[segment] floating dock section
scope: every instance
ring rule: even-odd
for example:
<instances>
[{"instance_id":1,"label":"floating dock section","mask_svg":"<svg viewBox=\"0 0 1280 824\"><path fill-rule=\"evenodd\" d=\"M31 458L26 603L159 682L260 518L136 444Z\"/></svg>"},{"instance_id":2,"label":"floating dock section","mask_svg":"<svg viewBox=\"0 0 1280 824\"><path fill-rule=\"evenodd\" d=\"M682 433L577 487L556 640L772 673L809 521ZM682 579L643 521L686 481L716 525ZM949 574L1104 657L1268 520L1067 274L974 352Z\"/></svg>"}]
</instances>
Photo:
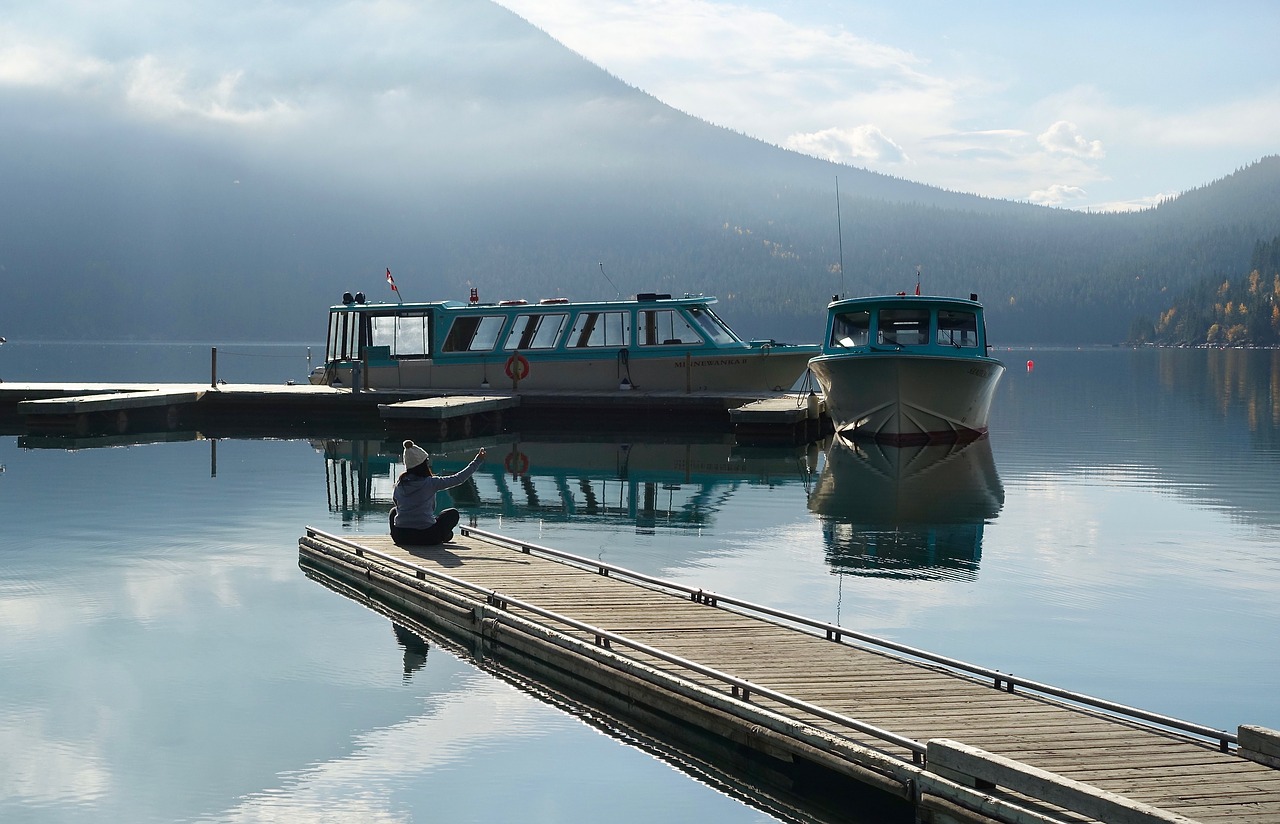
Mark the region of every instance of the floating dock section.
<instances>
[{"instance_id":1,"label":"floating dock section","mask_svg":"<svg viewBox=\"0 0 1280 824\"><path fill-rule=\"evenodd\" d=\"M420 423L424 421L435 425L438 440L443 442L452 438L469 438L483 426L490 432L502 431L504 411L520 406L520 397L515 395L485 395L469 396L465 395L419 399L378 405L379 413L384 421Z\"/></svg>"},{"instance_id":2,"label":"floating dock section","mask_svg":"<svg viewBox=\"0 0 1280 824\"><path fill-rule=\"evenodd\" d=\"M85 435L93 431L123 434L131 429L150 428L157 431L178 429L182 420L182 410L199 402L205 393L201 388L173 387L107 392L23 401L18 404L18 413L24 417L29 430L47 434L51 433Z\"/></svg>"},{"instance_id":3,"label":"floating dock section","mask_svg":"<svg viewBox=\"0 0 1280 824\"><path fill-rule=\"evenodd\" d=\"M427 428L442 441L501 431L508 427L560 430L570 426L599 431L734 431L744 445L810 443L826 432L821 404L811 395L796 393L651 392L638 390L525 392L396 390L355 390L314 385L194 384L24 384L0 382L0 423L28 435L88 436L195 429L214 432L250 428L280 432L287 427L350 424L394 430Z\"/></svg>"},{"instance_id":4,"label":"floating dock section","mask_svg":"<svg viewBox=\"0 0 1280 824\"><path fill-rule=\"evenodd\" d=\"M1006 824L1280 822L1280 733L1257 726L1222 731L1059 689L810 619L472 527L448 545L407 549L395 546L384 536L361 536L358 542L309 527L299 541L300 564L308 575L334 582L491 659L531 672L545 688L604 709L631 723L653 729L697 728L727 743L728 750L854 782L909 807L917 822L1002 822Z\"/></svg>"},{"instance_id":5,"label":"floating dock section","mask_svg":"<svg viewBox=\"0 0 1280 824\"><path fill-rule=\"evenodd\" d=\"M735 436L739 443L755 445L809 443L831 432L830 422L826 415L825 400L814 392L800 394L794 393L756 400L731 409L729 413Z\"/></svg>"}]
</instances>

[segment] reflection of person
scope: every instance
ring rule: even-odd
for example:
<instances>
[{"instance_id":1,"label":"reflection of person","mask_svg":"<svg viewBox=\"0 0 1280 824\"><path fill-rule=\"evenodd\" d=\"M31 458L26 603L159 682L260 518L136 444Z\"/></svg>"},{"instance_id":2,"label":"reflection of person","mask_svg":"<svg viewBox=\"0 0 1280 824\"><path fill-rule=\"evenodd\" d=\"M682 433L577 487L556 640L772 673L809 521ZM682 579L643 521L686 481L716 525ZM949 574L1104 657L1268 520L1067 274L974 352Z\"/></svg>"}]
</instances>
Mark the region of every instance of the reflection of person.
<instances>
[{"instance_id":1,"label":"reflection of person","mask_svg":"<svg viewBox=\"0 0 1280 824\"><path fill-rule=\"evenodd\" d=\"M397 641L403 647L403 671L405 682L415 672L422 669L426 663L429 650L429 643L415 633L399 624L393 622L393 631Z\"/></svg>"},{"instance_id":2,"label":"reflection of person","mask_svg":"<svg viewBox=\"0 0 1280 824\"><path fill-rule=\"evenodd\" d=\"M451 507L436 513L436 494L441 490L457 486L468 480L485 459L485 449L481 449L467 466L455 474L439 476L432 474L430 460L426 451L409 440L404 440L403 462L406 468L398 480L393 493L393 506L390 516L390 535L397 545L433 545L447 542L453 539L453 529L459 521L459 512Z\"/></svg>"}]
</instances>

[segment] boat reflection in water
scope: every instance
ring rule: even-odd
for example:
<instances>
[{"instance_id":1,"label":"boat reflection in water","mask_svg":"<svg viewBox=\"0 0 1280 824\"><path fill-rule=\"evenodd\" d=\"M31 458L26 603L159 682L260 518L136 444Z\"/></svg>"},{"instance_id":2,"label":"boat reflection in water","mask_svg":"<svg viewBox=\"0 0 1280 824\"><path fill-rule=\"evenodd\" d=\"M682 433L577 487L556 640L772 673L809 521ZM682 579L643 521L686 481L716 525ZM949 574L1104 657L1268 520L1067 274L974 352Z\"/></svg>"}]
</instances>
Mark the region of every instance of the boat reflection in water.
<instances>
[{"instance_id":1,"label":"boat reflection in water","mask_svg":"<svg viewBox=\"0 0 1280 824\"><path fill-rule=\"evenodd\" d=\"M1003 504L1004 491L996 470L989 439L985 437L970 442L911 446L893 446L870 441L852 441L836 436L827 450L825 465L809 499L810 510L821 517L828 562L835 571L871 576L919 578L975 577L981 554L984 524L997 516Z\"/></svg>"},{"instance_id":2,"label":"boat reflection in water","mask_svg":"<svg viewBox=\"0 0 1280 824\"><path fill-rule=\"evenodd\" d=\"M462 469L481 445L487 449L488 459L466 484L440 493L439 506L451 506L491 524L500 519L590 522L633 525L641 533L659 528L702 528L721 510L737 488L747 484L812 483L820 453L819 446L752 448L735 445L731 437L690 442L525 441L514 435L501 435L427 447L436 473L444 474ZM331 440L314 444L325 454L329 508L347 521L385 519L391 506L393 487L402 469L399 440Z\"/></svg>"}]
</instances>

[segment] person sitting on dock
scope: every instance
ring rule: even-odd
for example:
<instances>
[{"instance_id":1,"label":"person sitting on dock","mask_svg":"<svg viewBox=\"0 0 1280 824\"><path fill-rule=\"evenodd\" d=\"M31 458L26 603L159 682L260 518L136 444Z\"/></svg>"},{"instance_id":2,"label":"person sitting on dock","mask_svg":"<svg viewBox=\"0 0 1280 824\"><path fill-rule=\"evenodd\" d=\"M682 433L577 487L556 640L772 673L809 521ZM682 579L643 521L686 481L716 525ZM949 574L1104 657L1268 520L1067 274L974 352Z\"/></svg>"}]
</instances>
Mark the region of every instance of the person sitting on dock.
<instances>
[{"instance_id":1,"label":"person sitting on dock","mask_svg":"<svg viewBox=\"0 0 1280 824\"><path fill-rule=\"evenodd\" d=\"M403 461L406 468L399 478L393 492L393 507L390 513L390 535L397 545L436 545L452 541L453 531L460 517L457 509L449 508L436 513L436 495L439 491L457 486L468 480L484 461L485 451L482 447L469 464L457 473L438 476L433 474L429 457L425 450L406 439L403 443Z\"/></svg>"}]
</instances>

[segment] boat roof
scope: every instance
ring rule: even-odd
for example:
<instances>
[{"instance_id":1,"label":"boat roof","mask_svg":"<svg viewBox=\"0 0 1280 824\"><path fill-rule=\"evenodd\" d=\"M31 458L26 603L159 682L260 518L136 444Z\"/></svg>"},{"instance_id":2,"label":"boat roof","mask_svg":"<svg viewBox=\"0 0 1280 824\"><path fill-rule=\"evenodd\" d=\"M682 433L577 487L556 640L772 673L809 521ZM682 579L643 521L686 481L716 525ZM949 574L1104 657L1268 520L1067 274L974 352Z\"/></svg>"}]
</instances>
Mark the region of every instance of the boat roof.
<instances>
[{"instance_id":1,"label":"boat roof","mask_svg":"<svg viewBox=\"0 0 1280 824\"><path fill-rule=\"evenodd\" d=\"M977 300L977 295L971 295L968 299L950 296L920 295L898 293L893 295L882 295L835 299L829 304L828 309L860 307L889 307L896 308L914 305L944 305L969 308L981 312L984 306Z\"/></svg>"},{"instance_id":2,"label":"boat roof","mask_svg":"<svg viewBox=\"0 0 1280 824\"><path fill-rule=\"evenodd\" d=\"M574 301L562 297L548 298L532 301L518 299L487 302L469 302L449 300L426 302L366 302L355 300L344 302L332 305L331 310L368 311L405 311L439 309L452 311L469 310L518 310L541 309L545 310L595 308L602 310L628 308L641 305L684 306L707 306L719 302L715 296L687 293L679 297L664 293L640 293L626 299Z\"/></svg>"}]
</instances>

